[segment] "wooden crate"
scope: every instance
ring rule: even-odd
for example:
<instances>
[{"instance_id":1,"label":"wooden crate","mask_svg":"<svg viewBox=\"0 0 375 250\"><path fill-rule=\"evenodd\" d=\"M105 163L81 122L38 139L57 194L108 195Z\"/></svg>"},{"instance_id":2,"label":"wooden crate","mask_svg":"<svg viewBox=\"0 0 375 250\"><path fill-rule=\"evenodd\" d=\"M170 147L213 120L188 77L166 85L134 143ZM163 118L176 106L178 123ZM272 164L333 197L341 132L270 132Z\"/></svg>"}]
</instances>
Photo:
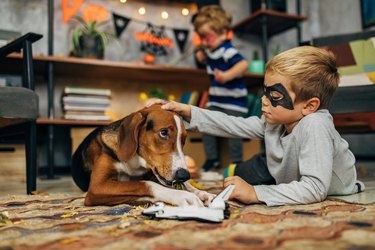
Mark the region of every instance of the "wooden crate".
<instances>
[{"instance_id":1,"label":"wooden crate","mask_svg":"<svg viewBox=\"0 0 375 250\"><path fill-rule=\"evenodd\" d=\"M25 147L23 144L9 144L5 145L0 145L0 148L4 149L5 148L13 148L15 151L0 151L0 179L5 180L3 179L12 180L19 180L25 182L26 180L26 168Z\"/></svg>"}]
</instances>

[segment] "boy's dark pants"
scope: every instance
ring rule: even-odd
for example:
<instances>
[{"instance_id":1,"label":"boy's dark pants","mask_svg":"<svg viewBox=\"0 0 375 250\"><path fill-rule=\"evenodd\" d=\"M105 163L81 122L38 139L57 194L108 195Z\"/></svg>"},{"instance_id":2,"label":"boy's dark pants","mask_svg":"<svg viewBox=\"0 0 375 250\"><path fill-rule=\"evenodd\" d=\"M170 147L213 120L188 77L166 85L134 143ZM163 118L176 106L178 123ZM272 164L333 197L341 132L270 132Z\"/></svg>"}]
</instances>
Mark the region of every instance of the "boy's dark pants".
<instances>
[{"instance_id":1,"label":"boy's dark pants","mask_svg":"<svg viewBox=\"0 0 375 250\"><path fill-rule=\"evenodd\" d=\"M266 157L265 153L261 153L257 155L256 155L248 160L237 164L234 171L234 175L240 177L248 183L252 185L259 185L266 184L264 185L276 184L275 180L274 179L271 175L267 167Z\"/></svg>"}]
</instances>

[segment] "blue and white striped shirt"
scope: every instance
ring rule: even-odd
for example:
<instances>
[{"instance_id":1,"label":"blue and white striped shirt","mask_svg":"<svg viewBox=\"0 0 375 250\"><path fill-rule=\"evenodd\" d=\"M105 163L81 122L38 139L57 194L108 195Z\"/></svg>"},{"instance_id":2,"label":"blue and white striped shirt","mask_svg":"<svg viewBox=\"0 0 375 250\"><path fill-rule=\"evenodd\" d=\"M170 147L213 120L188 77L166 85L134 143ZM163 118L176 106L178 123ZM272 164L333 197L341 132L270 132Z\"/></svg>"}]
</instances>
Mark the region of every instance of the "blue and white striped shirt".
<instances>
[{"instance_id":1,"label":"blue and white striped shirt","mask_svg":"<svg viewBox=\"0 0 375 250\"><path fill-rule=\"evenodd\" d=\"M244 77L242 76L236 78L223 84L216 81L214 75L214 69L218 69L222 71L226 71L240 61L245 60L245 59L232 44L230 40L226 40L224 43L212 52L206 50L207 58L207 64L206 69L211 81L211 85L209 89L209 99L205 107L215 106L215 107L247 113L248 112L247 97L248 92L244 81Z\"/></svg>"}]
</instances>

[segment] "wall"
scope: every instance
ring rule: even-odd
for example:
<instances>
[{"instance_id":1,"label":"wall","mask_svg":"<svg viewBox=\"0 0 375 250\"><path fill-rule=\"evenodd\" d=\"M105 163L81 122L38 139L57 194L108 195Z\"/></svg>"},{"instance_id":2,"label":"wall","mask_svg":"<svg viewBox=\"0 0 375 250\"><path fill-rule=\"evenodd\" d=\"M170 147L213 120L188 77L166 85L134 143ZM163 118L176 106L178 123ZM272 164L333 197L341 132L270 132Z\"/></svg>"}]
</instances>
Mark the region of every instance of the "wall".
<instances>
[{"instance_id":1,"label":"wall","mask_svg":"<svg viewBox=\"0 0 375 250\"><path fill-rule=\"evenodd\" d=\"M316 37L361 31L360 0L301 0L301 14L309 18L302 26L302 40L306 41ZM43 34L44 38L34 45L34 53L39 54L47 54L47 0L0 0L0 29L16 30L24 33L31 31ZM129 1L124 5L120 4L118 0L86 0L86 5L90 2L103 5L108 9L125 16L143 21L151 21L153 24L192 30L191 15L184 17L179 14L180 7L173 5L155 4L151 1L146 2L138 1ZM106 55L108 60L131 61L140 61L139 44L133 37L134 32L144 30L145 24L131 22L120 38L122 47L112 41ZM61 1L55 0L54 37L54 55L68 55L71 48L70 32L73 22L62 24ZM233 15L233 23L240 21L249 14L249 0L221 0L221 4ZM260 37L246 35L241 37L235 37L232 43L250 60L254 50L260 50ZM271 39L269 48L271 57L271 51L277 44L283 50L296 46L296 30L292 29ZM176 46L168 56L159 58L158 63L165 64L170 62L181 54ZM191 55L189 58L178 64L178 66L194 66L194 61ZM296 13L295 0L287 0L289 13ZM162 20L158 13L165 9L168 11L170 18L166 21ZM143 17L138 14L137 9L142 5L146 6L148 13ZM171 30L167 28L167 34L171 37L175 36ZM107 27L109 31L114 32L111 22Z\"/></svg>"}]
</instances>

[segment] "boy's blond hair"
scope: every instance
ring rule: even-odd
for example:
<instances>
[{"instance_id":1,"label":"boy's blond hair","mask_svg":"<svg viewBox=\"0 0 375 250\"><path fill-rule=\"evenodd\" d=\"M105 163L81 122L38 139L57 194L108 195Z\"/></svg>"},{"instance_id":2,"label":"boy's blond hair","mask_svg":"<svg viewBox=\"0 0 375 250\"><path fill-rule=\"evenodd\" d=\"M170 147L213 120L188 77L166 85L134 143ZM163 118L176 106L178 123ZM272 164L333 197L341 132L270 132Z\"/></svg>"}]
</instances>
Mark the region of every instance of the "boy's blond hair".
<instances>
[{"instance_id":1,"label":"boy's blond hair","mask_svg":"<svg viewBox=\"0 0 375 250\"><path fill-rule=\"evenodd\" d=\"M311 46L301 46L283 52L277 55L268 62L266 66L266 73L277 73L287 78L289 78L292 89L296 95L296 103L307 100L313 97L316 97L320 99L320 104L319 109L323 109L328 108L331 99L339 83L339 74L336 65L336 58L331 52Z\"/></svg>"},{"instance_id":2,"label":"boy's blond hair","mask_svg":"<svg viewBox=\"0 0 375 250\"><path fill-rule=\"evenodd\" d=\"M211 5L203 7L202 7L195 18L193 23L194 25L195 31L199 33L201 27L206 24L208 23L211 28L218 34L223 34L225 31L230 29L232 19L231 15L218 5Z\"/></svg>"}]
</instances>

